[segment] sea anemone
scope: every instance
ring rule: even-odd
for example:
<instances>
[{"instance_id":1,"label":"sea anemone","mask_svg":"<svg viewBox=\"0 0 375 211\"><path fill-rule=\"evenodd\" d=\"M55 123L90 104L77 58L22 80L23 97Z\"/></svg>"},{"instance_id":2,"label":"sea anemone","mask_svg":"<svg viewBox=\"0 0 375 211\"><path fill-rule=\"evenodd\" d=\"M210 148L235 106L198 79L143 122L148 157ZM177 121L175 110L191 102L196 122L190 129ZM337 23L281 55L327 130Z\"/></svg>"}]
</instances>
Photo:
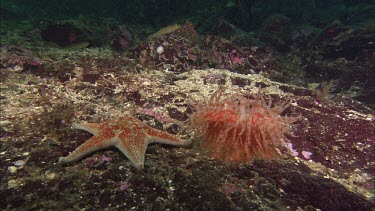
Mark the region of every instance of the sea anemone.
<instances>
[{"instance_id":1,"label":"sea anemone","mask_svg":"<svg viewBox=\"0 0 375 211\"><path fill-rule=\"evenodd\" d=\"M251 99L238 95L226 96L219 90L213 93L211 97L205 102L194 102L192 105L194 111L190 116L188 120L188 125L195 133L201 137L202 143L202 148L213 158L237 163L246 162L256 158L270 159L280 157L281 154L279 149L286 147L286 139L285 134L293 135L291 131L291 123L295 122L297 118L293 117L280 116L290 105L291 101L290 98L273 106L271 96L267 103L259 88L259 92Z\"/></svg>"}]
</instances>

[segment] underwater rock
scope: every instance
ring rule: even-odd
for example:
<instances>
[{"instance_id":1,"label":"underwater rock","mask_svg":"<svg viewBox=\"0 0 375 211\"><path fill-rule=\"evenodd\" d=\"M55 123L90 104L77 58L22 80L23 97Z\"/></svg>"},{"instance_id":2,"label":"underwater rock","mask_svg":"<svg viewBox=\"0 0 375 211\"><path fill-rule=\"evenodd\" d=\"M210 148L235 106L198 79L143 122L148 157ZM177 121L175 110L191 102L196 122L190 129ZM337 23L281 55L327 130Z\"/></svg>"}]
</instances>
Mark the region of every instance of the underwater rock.
<instances>
[{"instance_id":1,"label":"underwater rock","mask_svg":"<svg viewBox=\"0 0 375 211\"><path fill-rule=\"evenodd\" d=\"M133 43L133 37L131 31L126 26L122 25L118 26L112 26L108 27L107 31L107 35L109 38L110 45L114 48L118 50L127 50Z\"/></svg>"},{"instance_id":2,"label":"underwater rock","mask_svg":"<svg viewBox=\"0 0 375 211\"><path fill-rule=\"evenodd\" d=\"M329 26L310 44L312 47L304 51L305 58L302 61L304 72L306 71L307 81L314 82L318 82L334 80L337 85L339 91L345 91L348 96L367 103L372 107L374 103L375 82L374 71L375 65L374 61L375 51L375 33L369 33L367 28L359 29L350 28L339 23L335 22Z\"/></svg>"},{"instance_id":3,"label":"underwater rock","mask_svg":"<svg viewBox=\"0 0 375 211\"><path fill-rule=\"evenodd\" d=\"M273 15L269 17L268 17L264 25L264 31L272 33L281 33L288 29L289 25L290 27L291 22L289 18L283 15Z\"/></svg>"},{"instance_id":4,"label":"underwater rock","mask_svg":"<svg viewBox=\"0 0 375 211\"><path fill-rule=\"evenodd\" d=\"M177 72L184 72L192 69L205 67L208 61L203 55L203 51L195 44L186 38L181 36L171 35L169 34L164 36L140 43L131 53L131 57L137 59L142 66L146 68L153 68ZM163 51L160 51L160 48L163 48Z\"/></svg>"},{"instance_id":5,"label":"underwater rock","mask_svg":"<svg viewBox=\"0 0 375 211\"><path fill-rule=\"evenodd\" d=\"M0 65L3 67L7 68L11 68L12 71L17 72L21 72L26 70L30 70L35 71L39 69L43 69L43 65L41 59L34 55L34 53L28 49L19 47L11 47L9 48L5 46L2 46L0 51L2 57L0 61Z\"/></svg>"},{"instance_id":6,"label":"underwater rock","mask_svg":"<svg viewBox=\"0 0 375 211\"><path fill-rule=\"evenodd\" d=\"M266 71L266 66L264 62L270 62L266 59L267 55L263 55L264 48L256 46L246 47L239 47L232 42L223 38L209 35L204 38L203 43L203 48L211 53L207 56L213 64L215 68L222 68L230 70L234 72L246 74L257 72Z\"/></svg>"},{"instance_id":7,"label":"underwater rock","mask_svg":"<svg viewBox=\"0 0 375 211\"><path fill-rule=\"evenodd\" d=\"M328 42L333 41L335 37L336 37L342 33L348 31L349 29L350 28L346 27L343 25L338 21L335 21L330 24L330 25L326 27L322 33L320 34L319 39L320 42Z\"/></svg>"},{"instance_id":8,"label":"underwater rock","mask_svg":"<svg viewBox=\"0 0 375 211\"><path fill-rule=\"evenodd\" d=\"M47 28L42 31L41 34L44 39L49 42L52 42L64 47L74 43L82 42L87 41L86 35L84 34L82 30L81 30L75 26L69 23L55 23L57 24L52 24L47 26Z\"/></svg>"}]
</instances>

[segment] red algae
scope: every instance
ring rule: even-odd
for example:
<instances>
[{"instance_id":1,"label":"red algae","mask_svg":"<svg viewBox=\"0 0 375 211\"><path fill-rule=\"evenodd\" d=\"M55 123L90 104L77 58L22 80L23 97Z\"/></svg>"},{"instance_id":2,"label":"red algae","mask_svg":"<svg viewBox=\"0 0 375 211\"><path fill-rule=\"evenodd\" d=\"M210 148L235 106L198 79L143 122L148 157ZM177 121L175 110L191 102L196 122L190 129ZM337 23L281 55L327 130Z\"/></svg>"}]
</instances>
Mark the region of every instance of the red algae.
<instances>
[{"instance_id":1,"label":"red algae","mask_svg":"<svg viewBox=\"0 0 375 211\"><path fill-rule=\"evenodd\" d=\"M291 101L290 98L273 106L271 96L267 102L259 90L258 94L254 95L252 100L239 95L226 96L220 91L214 92L210 98L205 102L197 102L192 104L194 111L188 119L189 127L198 134L202 139L202 148L213 158L227 161L235 163L247 162L255 158L271 159L281 157L280 148L285 148L287 139L284 134L293 135L291 131L291 124L296 121L297 117L280 116L290 105Z\"/></svg>"}]
</instances>

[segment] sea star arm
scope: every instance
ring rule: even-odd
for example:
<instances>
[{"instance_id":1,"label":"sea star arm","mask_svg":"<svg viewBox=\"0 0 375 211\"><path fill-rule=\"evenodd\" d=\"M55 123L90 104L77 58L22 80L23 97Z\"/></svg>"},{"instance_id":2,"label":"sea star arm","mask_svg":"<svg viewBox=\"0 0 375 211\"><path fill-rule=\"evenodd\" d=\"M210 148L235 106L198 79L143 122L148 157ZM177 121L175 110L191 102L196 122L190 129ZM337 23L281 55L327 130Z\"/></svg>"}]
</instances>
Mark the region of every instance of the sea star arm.
<instances>
[{"instance_id":1,"label":"sea star arm","mask_svg":"<svg viewBox=\"0 0 375 211\"><path fill-rule=\"evenodd\" d=\"M136 169L140 170L144 168L145 154L147 146L147 142L143 141L141 141L136 144L136 143L131 144L134 146L125 146L125 143L123 142L119 142L116 144L115 145L131 162Z\"/></svg>"},{"instance_id":2,"label":"sea star arm","mask_svg":"<svg viewBox=\"0 0 375 211\"><path fill-rule=\"evenodd\" d=\"M184 140L177 137L173 135L163 131L157 130L149 126L145 126L147 127L146 130L148 135L147 140L148 138L148 143L154 143L167 144L177 146L186 146L191 144L193 142L190 140Z\"/></svg>"},{"instance_id":3,"label":"sea star arm","mask_svg":"<svg viewBox=\"0 0 375 211\"><path fill-rule=\"evenodd\" d=\"M77 129L83 130L88 132L94 135L96 135L100 132L101 128L102 128L109 124L107 123L82 123L78 124L74 124L73 123L72 128Z\"/></svg>"},{"instance_id":4,"label":"sea star arm","mask_svg":"<svg viewBox=\"0 0 375 211\"><path fill-rule=\"evenodd\" d=\"M114 145L112 141L107 141L107 142L100 136L93 136L68 155L69 156L64 157L60 157L59 160L60 163L66 163L75 161L80 159L96 151L109 146Z\"/></svg>"}]
</instances>

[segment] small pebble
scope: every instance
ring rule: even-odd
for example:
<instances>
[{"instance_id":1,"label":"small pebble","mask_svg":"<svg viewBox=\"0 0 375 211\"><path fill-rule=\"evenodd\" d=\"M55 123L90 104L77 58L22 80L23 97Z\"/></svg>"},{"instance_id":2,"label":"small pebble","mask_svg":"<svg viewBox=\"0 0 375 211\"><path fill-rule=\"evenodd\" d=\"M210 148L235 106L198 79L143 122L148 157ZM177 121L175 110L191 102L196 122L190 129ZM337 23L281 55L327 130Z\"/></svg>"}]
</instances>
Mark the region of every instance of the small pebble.
<instances>
[{"instance_id":1,"label":"small pebble","mask_svg":"<svg viewBox=\"0 0 375 211\"><path fill-rule=\"evenodd\" d=\"M16 172L18 168L15 166L10 166L9 165L8 170L10 173L15 173Z\"/></svg>"},{"instance_id":2,"label":"small pebble","mask_svg":"<svg viewBox=\"0 0 375 211\"><path fill-rule=\"evenodd\" d=\"M158 46L156 50L158 54L162 54L164 51L164 47L162 46Z\"/></svg>"},{"instance_id":3,"label":"small pebble","mask_svg":"<svg viewBox=\"0 0 375 211\"><path fill-rule=\"evenodd\" d=\"M7 126L11 124L11 122L7 120L2 120L4 121L0 121L0 126Z\"/></svg>"},{"instance_id":4,"label":"small pebble","mask_svg":"<svg viewBox=\"0 0 375 211\"><path fill-rule=\"evenodd\" d=\"M15 161L14 164L16 167L24 167L22 166L26 163L25 162L24 160L17 160L19 161Z\"/></svg>"},{"instance_id":5,"label":"small pebble","mask_svg":"<svg viewBox=\"0 0 375 211\"><path fill-rule=\"evenodd\" d=\"M11 188L17 186L17 184L16 180L12 179L8 181L8 187Z\"/></svg>"},{"instance_id":6,"label":"small pebble","mask_svg":"<svg viewBox=\"0 0 375 211\"><path fill-rule=\"evenodd\" d=\"M46 174L45 175L47 180L54 180L52 179L56 178L56 173L52 172L46 172Z\"/></svg>"}]
</instances>

